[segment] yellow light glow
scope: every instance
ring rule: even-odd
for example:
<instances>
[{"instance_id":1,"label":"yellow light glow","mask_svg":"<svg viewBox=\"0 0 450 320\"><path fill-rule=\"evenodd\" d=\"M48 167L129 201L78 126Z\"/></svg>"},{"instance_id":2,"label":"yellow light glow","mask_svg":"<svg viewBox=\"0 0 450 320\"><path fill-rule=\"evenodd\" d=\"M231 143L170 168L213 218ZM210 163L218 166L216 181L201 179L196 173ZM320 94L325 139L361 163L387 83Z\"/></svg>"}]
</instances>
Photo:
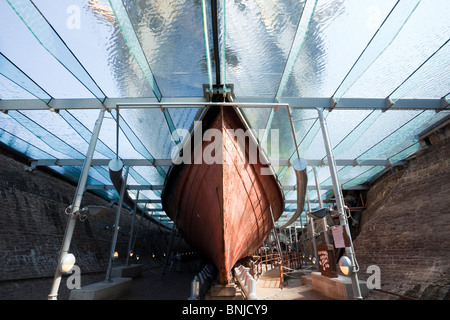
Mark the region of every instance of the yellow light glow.
<instances>
[{"instance_id":1,"label":"yellow light glow","mask_svg":"<svg viewBox=\"0 0 450 320\"><path fill-rule=\"evenodd\" d=\"M342 272L344 275L348 275L350 272L350 268L347 266L340 266L340 268Z\"/></svg>"}]
</instances>

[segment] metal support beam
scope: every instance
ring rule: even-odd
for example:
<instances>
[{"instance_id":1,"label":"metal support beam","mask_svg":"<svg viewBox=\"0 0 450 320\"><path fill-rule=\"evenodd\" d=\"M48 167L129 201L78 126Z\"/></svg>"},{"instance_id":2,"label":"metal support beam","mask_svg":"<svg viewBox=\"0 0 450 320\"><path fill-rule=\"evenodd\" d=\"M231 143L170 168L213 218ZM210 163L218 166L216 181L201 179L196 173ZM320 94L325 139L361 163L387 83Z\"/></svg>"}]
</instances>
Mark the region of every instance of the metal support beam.
<instances>
[{"instance_id":1,"label":"metal support beam","mask_svg":"<svg viewBox=\"0 0 450 320\"><path fill-rule=\"evenodd\" d=\"M138 190L137 193L136 199L134 202L133 218L131 227L130 231L130 235L129 240L127 254L125 265L128 266L129 264L129 260L131 252L131 248L133 239L134 228L137 212L137 201L139 200L139 196L140 190Z\"/></svg>"},{"instance_id":2,"label":"metal support beam","mask_svg":"<svg viewBox=\"0 0 450 320\"><path fill-rule=\"evenodd\" d=\"M80 207L87 180L92 159L100 131L101 125L104 117L105 109L101 109L97 120L94 127L89 146L77 187L74 200L71 211L69 214L69 219L66 228L61 249L59 255L55 274L48 298L50 300L56 300L61 280L62 274L60 270L60 264L65 255L68 253L73 233L78 216L77 214L80 209Z\"/></svg>"},{"instance_id":3,"label":"metal support beam","mask_svg":"<svg viewBox=\"0 0 450 320\"><path fill-rule=\"evenodd\" d=\"M169 262L171 258L172 254L173 244L175 236L176 231L176 227L175 223L177 219L178 213L178 208L177 210L174 218L174 222L172 226L171 235L168 250L166 258L164 263L162 275L162 280L163 280L166 273L166 269Z\"/></svg>"},{"instance_id":4,"label":"metal support beam","mask_svg":"<svg viewBox=\"0 0 450 320\"><path fill-rule=\"evenodd\" d=\"M320 108L338 110L370 110L377 109L382 110L386 108L386 98L341 98L337 104L330 98L318 98L320 97L306 98L302 97L292 98L285 97L280 99L279 103L274 103L272 98L251 97L247 98L237 98L232 102L209 102L203 97L193 97L191 98L164 98L160 102L153 98L107 98L103 104L97 99L92 98L80 99L56 99L52 100L52 106L55 110L64 109L97 109L105 107L110 110L115 109L117 105L122 109L175 108L205 108L209 106L235 106L239 108L286 108L289 106L293 109L315 109ZM442 100L439 98L405 98L397 100L390 110L445 110L442 106ZM0 100L0 110L4 111L11 110L48 110L48 105L39 99L8 99L4 100Z\"/></svg>"},{"instance_id":5,"label":"metal support beam","mask_svg":"<svg viewBox=\"0 0 450 320\"><path fill-rule=\"evenodd\" d=\"M128 190L163 190L164 185L128 185ZM87 185L86 188L88 190L115 190L115 187L112 185ZM345 190L367 190L370 188L365 185L356 185L354 186L346 187ZM285 185L280 188L285 191L293 191L297 190L297 185ZM157 200L139 200L138 203L161 203ZM333 190L333 186L321 186L321 190ZM307 186L307 190L315 190L315 186ZM290 203L291 200L287 200L286 203Z\"/></svg>"},{"instance_id":6,"label":"metal support beam","mask_svg":"<svg viewBox=\"0 0 450 320\"><path fill-rule=\"evenodd\" d=\"M113 238L111 243L108 268L106 274L105 282L111 282L112 261L115 251L118 236L120 217L121 212L123 204L124 195L126 191L126 184L128 176L129 168L130 167L126 167L125 171L125 175L121 186L119 203L118 203L115 220Z\"/></svg>"},{"instance_id":7,"label":"metal support beam","mask_svg":"<svg viewBox=\"0 0 450 320\"><path fill-rule=\"evenodd\" d=\"M321 208L325 207L323 205L320 187L320 183L319 183L315 167L313 167L313 171L315 182L316 189L318 198L319 207ZM327 224L326 217L325 217L321 219L322 221L324 234L325 242L328 245L332 244L331 243L327 233L327 228L328 230Z\"/></svg>"},{"instance_id":8,"label":"metal support beam","mask_svg":"<svg viewBox=\"0 0 450 320\"><path fill-rule=\"evenodd\" d=\"M314 255L316 259L316 263L319 261L318 258L317 244L316 242L315 233L314 220L310 217L307 215L306 214L307 221L307 225L308 223L310 224L311 237ZM308 212L311 212L311 209L310 202L308 194L307 195L307 204ZM308 220L308 218L309 219L309 223Z\"/></svg>"},{"instance_id":9,"label":"metal support beam","mask_svg":"<svg viewBox=\"0 0 450 320\"><path fill-rule=\"evenodd\" d=\"M368 159L359 161L356 159L336 159L336 166L389 166L393 164L388 159ZM172 166L173 164L172 159L156 159L152 160L144 159L121 159L125 167L126 166L134 167L141 166L146 166L163 167ZM85 160L81 159L39 159L37 160L32 160L31 163L36 166L82 166ZM305 159L309 167L310 166L322 167L328 165L321 159ZM108 166L110 159L92 159L92 166ZM291 166L290 160L286 159L279 159L277 165L280 166ZM401 161L395 164L405 164Z\"/></svg>"},{"instance_id":10,"label":"metal support beam","mask_svg":"<svg viewBox=\"0 0 450 320\"><path fill-rule=\"evenodd\" d=\"M322 131L325 148L329 165L331 180L332 178L334 192L336 200L337 207L339 214L340 224L344 226L346 229L350 239L350 247L345 248L348 258L351 260L352 264L355 268L357 267L353 244L349 228L346 214L344 204L344 200L337 173L335 160L334 158L333 149L330 142L328 130L326 121L323 115L323 110L318 108L319 119ZM357 269L351 274L351 278L353 290L353 295L355 299L362 299L361 292L357 275Z\"/></svg>"}]
</instances>

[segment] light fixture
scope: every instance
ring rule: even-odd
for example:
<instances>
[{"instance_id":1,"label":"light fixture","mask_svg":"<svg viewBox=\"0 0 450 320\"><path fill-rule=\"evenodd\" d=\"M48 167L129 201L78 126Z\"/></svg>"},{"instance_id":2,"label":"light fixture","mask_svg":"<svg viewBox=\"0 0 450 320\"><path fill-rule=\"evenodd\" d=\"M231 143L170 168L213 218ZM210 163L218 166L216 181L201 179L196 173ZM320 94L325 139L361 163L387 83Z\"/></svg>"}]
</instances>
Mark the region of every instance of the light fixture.
<instances>
[{"instance_id":1,"label":"light fixture","mask_svg":"<svg viewBox=\"0 0 450 320\"><path fill-rule=\"evenodd\" d=\"M339 266L342 273L347 276L351 274L353 271L353 265L350 259L346 256L342 256L339 261Z\"/></svg>"},{"instance_id":2,"label":"light fixture","mask_svg":"<svg viewBox=\"0 0 450 320\"><path fill-rule=\"evenodd\" d=\"M59 265L61 273L67 273L72 269L75 264L76 260L74 255L70 253L66 253L62 258Z\"/></svg>"},{"instance_id":3,"label":"light fixture","mask_svg":"<svg viewBox=\"0 0 450 320\"><path fill-rule=\"evenodd\" d=\"M133 255L133 251L130 251L129 254L130 257L134 256Z\"/></svg>"},{"instance_id":4,"label":"light fixture","mask_svg":"<svg viewBox=\"0 0 450 320\"><path fill-rule=\"evenodd\" d=\"M119 255L117 251L116 251L113 256L114 259L118 259Z\"/></svg>"},{"instance_id":5,"label":"light fixture","mask_svg":"<svg viewBox=\"0 0 450 320\"><path fill-rule=\"evenodd\" d=\"M331 210L327 207L325 207L308 213L307 215L314 219L321 219L325 217L327 213L331 212Z\"/></svg>"}]
</instances>

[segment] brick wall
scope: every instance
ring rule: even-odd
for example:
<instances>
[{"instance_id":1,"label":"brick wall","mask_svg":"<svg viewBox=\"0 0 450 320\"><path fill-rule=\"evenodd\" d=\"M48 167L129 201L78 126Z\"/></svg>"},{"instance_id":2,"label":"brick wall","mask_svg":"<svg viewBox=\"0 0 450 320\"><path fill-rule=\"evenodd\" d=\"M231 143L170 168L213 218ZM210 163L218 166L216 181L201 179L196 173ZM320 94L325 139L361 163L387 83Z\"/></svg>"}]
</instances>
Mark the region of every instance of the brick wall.
<instances>
[{"instance_id":1,"label":"brick wall","mask_svg":"<svg viewBox=\"0 0 450 320\"><path fill-rule=\"evenodd\" d=\"M396 169L384 175L373 184L367 194L368 207L362 214L360 233L354 242L355 251L360 267L359 278L366 279L370 274L365 273L369 265L379 265L381 272L381 289L421 299L449 299L450 277L450 138L450 128L446 128L428 138L429 147L417 153L415 157L409 160L407 165Z\"/></svg>"},{"instance_id":2,"label":"brick wall","mask_svg":"<svg viewBox=\"0 0 450 320\"><path fill-rule=\"evenodd\" d=\"M31 172L25 170L27 162L1 147L0 149L0 299L47 299L56 267L56 263L68 217L63 211L73 202L76 186L47 171L38 169ZM104 228L114 224L116 204L109 214L98 218L90 217L83 222L77 221L69 252L74 254L81 271L82 286L91 283L104 280L108 262L109 253L113 231ZM148 219L141 222L141 231L135 249L148 258L152 252L161 253L166 250L170 234L156 227L154 223L149 225ZM119 253L119 260L115 263L124 263L126 255L132 218L128 211L124 209L121 214L119 235L116 248ZM110 206L108 202L86 191L81 205L99 205ZM65 285L66 275L62 280L58 299L68 299L69 292ZM135 231L139 223L139 218L137 218Z\"/></svg>"}]
</instances>

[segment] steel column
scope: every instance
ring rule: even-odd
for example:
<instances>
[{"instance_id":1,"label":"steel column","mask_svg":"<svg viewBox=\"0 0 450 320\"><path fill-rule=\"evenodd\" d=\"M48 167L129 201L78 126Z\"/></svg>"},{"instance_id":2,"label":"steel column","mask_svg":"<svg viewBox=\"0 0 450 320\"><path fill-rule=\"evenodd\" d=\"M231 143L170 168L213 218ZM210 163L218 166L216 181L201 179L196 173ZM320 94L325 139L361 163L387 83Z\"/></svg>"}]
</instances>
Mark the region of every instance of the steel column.
<instances>
[{"instance_id":1,"label":"steel column","mask_svg":"<svg viewBox=\"0 0 450 320\"><path fill-rule=\"evenodd\" d=\"M133 238L135 221L137 213L137 202L139 198L139 194L140 192L138 189L136 199L134 203L134 207L133 218L130 233L129 241L128 246L128 251L127 249L128 254L127 256L125 265L128 267L130 254L132 251L131 247L132 247Z\"/></svg>"},{"instance_id":2,"label":"steel column","mask_svg":"<svg viewBox=\"0 0 450 320\"><path fill-rule=\"evenodd\" d=\"M323 109L317 109L326 151L330 173L332 181L337 207L339 214L340 224L345 226L350 239L350 247L346 247L345 249L348 257L351 261L353 266L356 267L356 260L351 236L348 224L344 206L344 201L342 192L337 173L335 160L329 137L329 135L326 121L323 115ZM353 294L355 299L362 299L361 292L357 275L357 271L355 271L351 274L351 278L353 290Z\"/></svg>"},{"instance_id":3,"label":"steel column","mask_svg":"<svg viewBox=\"0 0 450 320\"><path fill-rule=\"evenodd\" d=\"M178 209L177 209L173 222L168 250L166 258L164 263L162 275L162 280L164 277L166 272L167 264L168 264L170 259L171 259L173 246L174 239L176 231L176 224L178 213Z\"/></svg>"},{"instance_id":4,"label":"steel column","mask_svg":"<svg viewBox=\"0 0 450 320\"><path fill-rule=\"evenodd\" d=\"M87 179L89 175L89 171L93 157L96 145L104 116L105 110L103 107L99 113L98 119L96 121L91 138L85 161L84 162L82 172L80 176L71 210L63 239L62 246L59 254L58 261L54 278L48 297L48 300L57 300L57 296L61 280L62 274L60 270L60 264L62 259L68 252L79 211L82 199L86 186Z\"/></svg>"},{"instance_id":5,"label":"steel column","mask_svg":"<svg viewBox=\"0 0 450 320\"><path fill-rule=\"evenodd\" d=\"M120 193L120 197L119 202L117 208L114 227L114 231L113 238L111 244L110 251L108 268L106 274L105 282L111 282L112 260L114 254L118 236L120 217L121 212L123 204L123 200L125 192L127 179L128 177L129 167L126 167L125 174L125 175L122 182Z\"/></svg>"},{"instance_id":6,"label":"steel column","mask_svg":"<svg viewBox=\"0 0 450 320\"><path fill-rule=\"evenodd\" d=\"M315 232L314 221L311 217L308 217L308 215L306 215L307 219L309 218L310 229L312 236L312 242L314 254L315 259L316 257L316 262L318 262L318 256L317 245L315 236ZM308 212L311 212L310 200L309 199L308 192L307 194L307 198ZM308 221L305 222L308 224Z\"/></svg>"},{"instance_id":7,"label":"steel column","mask_svg":"<svg viewBox=\"0 0 450 320\"><path fill-rule=\"evenodd\" d=\"M316 169L317 168L313 167L313 171L316 187L317 194L318 198L319 206L321 208L323 208L323 203L321 195L320 185L318 179ZM320 220L322 220L324 233L325 243L328 245L332 244L331 243L328 236L327 231L327 226L326 217L325 217Z\"/></svg>"}]
</instances>

